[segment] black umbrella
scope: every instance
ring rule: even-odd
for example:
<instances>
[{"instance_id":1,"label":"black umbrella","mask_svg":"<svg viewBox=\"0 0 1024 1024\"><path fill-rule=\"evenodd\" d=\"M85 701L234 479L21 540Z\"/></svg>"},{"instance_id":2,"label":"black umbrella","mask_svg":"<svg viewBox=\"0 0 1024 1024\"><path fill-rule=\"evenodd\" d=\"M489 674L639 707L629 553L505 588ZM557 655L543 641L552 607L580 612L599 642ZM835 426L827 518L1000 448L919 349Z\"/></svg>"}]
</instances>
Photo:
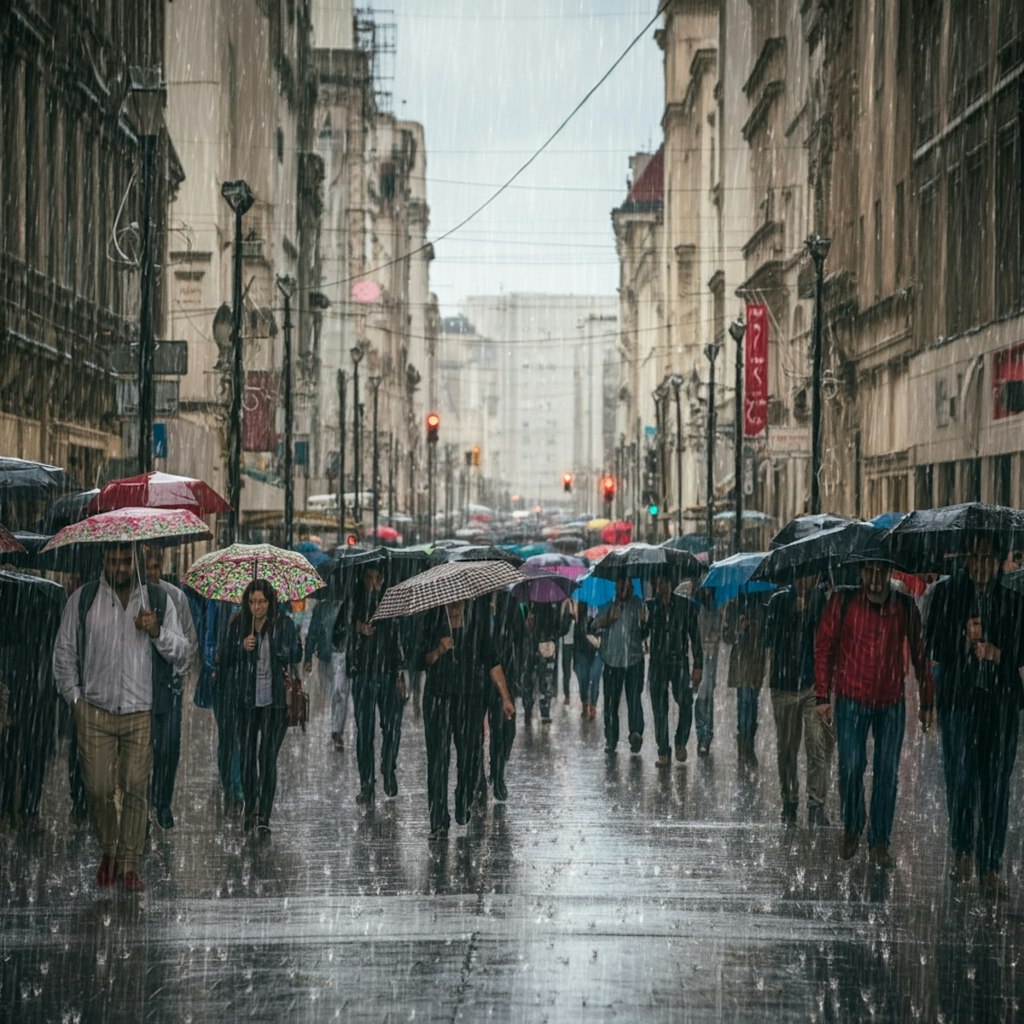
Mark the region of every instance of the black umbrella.
<instances>
[{"instance_id":1,"label":"black umbrella","mask_svg":"<svg viewBox=\"0 0 1024 1024\"><path fill-rule=\"evenodd\" d=\"M60 619L66 598L63 588L55 582L38 577L0 570L0 615L4 623L0 645L11 646L21 643L36 643L37 639L53 631L44 628Z\"/></svg>"},{"instance_id":2,"label":"black umbrella","mask_svg":"<svg viewBox=\"0 0 1024 1024\"><path fill-rule=\"evenodd\" d=\"M663 546L640 543L635 543L611 551L595 563L590 574L603 579L634 578L649 582L658 576L664 576L676 584L685 579L698 579L706 568L694 555Z\"/></svg>"},{"instance_id":3,"label":"black umbrella","mask_svg":"<svg viewBox=\"0 0 1024 1024\"><path fill-rule=\"evenodd\" d=\"M90 515L87 506L100 492L98 488L63 496L50 503L45 510L40 520L39 527L41 533L54 534L64 527L80 521Z\"/></svg>"},{"instance_id":4,"label":"black umbrella","mask_svg":"<svg viewBox=\"0 0 1024 1024\"><path fill-rule=\"evenodd\" d=\"M888 532L888 542L895 556L909 569L916 572L951 572L951 560L968 552L972 541L979 537L992 537L1000 550L1024 547L1024 510L973 502L932 509L917 510L908 514Z\"/></svg>"},{"instance_id":5,"label":"black umbrella","mask_svg":"<svg viewBox=\"0 0 1024 1024\"><path fill-rule=\"evenodd\" d=\"M331 594L335 599L344 600L350 598L364 568L368 566L380 567L388 586L405 580L423 571L431 565L430 553L420 548L406 549L381 546L367 550L344 549L319 569L320 573L328 582Z\"/></svg>"},{"instance_id":6,"label":"black umbrella","mask_svg":"<svg viewBox=\"0 0 1024 1024\"><path fill-rule=\"evenodd\" d=\"M439 564L443 562L486 561L504 561L515 567L521 566L524 560L521 556L505 548L494 545L468 545L470 546L447 548L436 548L431 557L432 564Z\"/></svg>"},{"instance_id":7,"label":"black umbrella","mask_svg":"<svg viewBox=\"0 0 1024 1024\"><path fill-rule=\"evenodd\" d=\"M97 545L75 545L57 548L41 553L41 549L52 540L52 535L19 531L14 533L15 538L21 543L26 551L3 554L2 562L20 569L30 569L38 571L71 573L85 580L97 578L102 568L102 548Z\"/></svg>"},{"instance_id":8,"label":"black umbrella","mask_svg":"<svg viewBox=\"0 0 1024 1024\"><path fill-rule=\"evenodd\" d=\"M770 551L752 575L751 580L786 584L801 576L831 573L844 564L876 560L894 562L886 541L886 531L868 523L854 521L847 524L813 532L805 537Z\"/></svg>"},{"instance_id":9,"label":"black umbrella","mask_svg":"<svg viewBox=\"0 0 1024 1024\"><path fill-rule=\"evenodd\" d=\"M707 536L701 533L693 533L674 536L663 542L661 546L675 550L685 551L695 555L708 552L712 549L712 545Z\"/></svg>"},{"instance_id":10,"label":"black umbrella","mask_svg":"<svg viewBox=\"0 0 1024 1024\"><path fill-rule=\"evenodd\" d=\"M62 468L42 463L10 457L0 457L0 497L5 501L39 498L78 487L76 483Z\"/></svg>"},{"instance_id":11,"label":"black umbrella","mask_svg":"<svg viewBox=\"0 0 1024 1024\"><path fill-rule=\"evenodd\" d=\"M855 518L831 513L819 513L799 516L793 519L779 530L769 543L769 550L789 544L824 530L829 530L860 521Z\"/></svg>"}]
</instances>

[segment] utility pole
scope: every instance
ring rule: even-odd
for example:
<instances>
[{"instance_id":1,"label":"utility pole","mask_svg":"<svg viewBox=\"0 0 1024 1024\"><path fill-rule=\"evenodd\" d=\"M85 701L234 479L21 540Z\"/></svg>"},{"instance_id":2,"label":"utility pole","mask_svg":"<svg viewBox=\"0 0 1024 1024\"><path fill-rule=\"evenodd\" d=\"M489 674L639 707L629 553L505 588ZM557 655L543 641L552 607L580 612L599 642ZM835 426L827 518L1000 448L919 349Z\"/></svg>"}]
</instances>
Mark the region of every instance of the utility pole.
<instances>
[{"instance_id":1,"label":"utility pole","mask_svg":"<svg viewBox=\"0 0 1024 1024\"><path fill-rule=\"evenodd\" d=\"M276 280L277 286L284 298L283 351L283 364L282 383L284 394L284 440L283 467L285 482L284 511L284 548L290 551L293 545L294 513L293 447L293 427L292 364L292 340L291 301L295 291L295 280L289 276L278 276Z\"/></svg>"},{"instance_id":2,"label":"utility pole","mask_svg":"<svg viewBox=\"0 0 1024 1024\"><path fill-rule=\"evenodd\" d=\"M378 480L379 482L379 433L378 424L379 390L382 378L378 375L374 375L369 378L373 391L372 424L373 436L372 440L373 506L373 532L376 539L378 536L380 503Z\"/></svg>"},{"instance_id":3,"label":"utility pole","mask_svg":"<svg viewBox=\"0 0 1024 1024\"><path fill-rule=\"evenodd\" d=\"M338 545L342 544L345 527L345 505L344 501L345 483L346 407L346 372L339 368L337 375L339 442L338 465Z\"/></svg>"},{"instance_id":4,"label":"utility pole","mask_svg":"<svg viewBox=\"0 0 1024 1024\"><path fill-rule=\"evenodd\" d=\"M710 363L708 401L707 426L706 503L706 531L713 561L714 547L713 517L714 513L714 466L716 431L717 427L716 418L715 377L716 360L721 347L721 341L716 341L705 346L705 354Z\"/></svg>"},{"instance_id":5,"label":"utility pole","mask_svg":"<svg viewBox=\"0 0 1024 1024\"><path fill-rule=\"evenodd\" d=\"M819 481L821 465L821 369L822 365L824 296L823 285L823 266L831 245L831 240L815 234L809 237L805 243L814 264L816 273L816 289L811 382L812 390L810 512L820 514L820 488Z\"/></svg>"},{"instance_id":6,"label":"utility pole","mask_svg":"<svg viewBox=\"0 0 1024 1024\"><path fill-rule=\"evenodd\" d=\"M730 325L729 332L736 345L735 366L735 398L734 461L735 515L733 541L734 552L739 552L742 547L742 524L744 500L743 489L743 392L743 342L746 326L740 318Z\"/></svg>"}]
</instances>

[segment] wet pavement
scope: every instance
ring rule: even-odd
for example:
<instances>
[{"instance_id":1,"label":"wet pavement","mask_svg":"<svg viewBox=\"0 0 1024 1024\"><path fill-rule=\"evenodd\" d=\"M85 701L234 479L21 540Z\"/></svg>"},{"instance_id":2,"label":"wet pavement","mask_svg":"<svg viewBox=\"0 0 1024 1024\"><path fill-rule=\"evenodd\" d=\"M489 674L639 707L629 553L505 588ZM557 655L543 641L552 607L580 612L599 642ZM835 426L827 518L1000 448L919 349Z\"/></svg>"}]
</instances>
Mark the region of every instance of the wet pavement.
<instances>
[{"instance_id":1,"label":"wet pavement","mask_svg":"<svg viewBox=\"0 0 1024 1024\"><path fill-rule=\"evenodd\" d=\"M331 748L325 696L310 679L314 715L307 736L291 730L282 751L272 839L260 845L244 839L239 822L224 820L213 762L214 732L211 712L187 707L173 832L156 832L142 869L148 890L140 896L98 891L93 880L99 852L88 829L70 826L62 759L51 765L44 802L45 829L31 836L4 825L0 838L0 1021L301 1021L1024 1021L1024 801L1018 768L1006 856L1007 896L995 903L949 880L937 736L907 729L890 872L871 869L862 850L851 863L837 860L838 828L817 829L781 827L770 694L762 693L755 774L736 769L734 694L722 685L716 693L716 735L709 758L699 758L691 736L688 762L657 769L649 704L643 753L606 756L600 722L580 721L578 698L554 711L551 725L521 725L508 772L509 801L489 806L442 843L428 843L422 721L407 707L399 772L400 794L365 815L353 802L357 786L351 719L344 753ZM839 818L833 783L827 813Z\"/></svg>"}]
</instances>

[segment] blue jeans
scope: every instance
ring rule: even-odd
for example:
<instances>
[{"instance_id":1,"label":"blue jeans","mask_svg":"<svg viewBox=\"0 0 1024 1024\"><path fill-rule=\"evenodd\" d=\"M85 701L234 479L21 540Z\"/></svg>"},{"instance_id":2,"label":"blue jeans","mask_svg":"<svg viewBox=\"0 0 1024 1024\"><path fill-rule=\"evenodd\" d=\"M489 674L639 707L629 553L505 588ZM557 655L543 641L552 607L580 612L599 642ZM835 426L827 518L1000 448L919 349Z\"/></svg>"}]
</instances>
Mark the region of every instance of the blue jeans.
<instances>
[{"instance_id":1,"label":"blue jeans","mask_svg":"<svg viewBox=\"0 0 1024 1024\"><path fill-rule=\"evenodd\" d=\"M970 712L954 709L943 712L939 720L948 817L950 846L956 854L976 854L978 875L999 871L1007 833L1010 781L1017 751L1019 731L1019 711L999 701Z\"/></svg>"},{"instance_id":2,"label":"blue jeans","mask_svg":"<svg viewBox=\"0 0 1024 1024\"><path fill-rule=\"evenodd\" d=\"M580 699L583 704L596 704L599 693L601 676L603 669L603 660L598 650L588 643L580 644L575 654L575 670L579 686Z\"/></svg>"},{"instance_id":3,"label":"blue jeans","mask_svg":"<svg viewBox=\"0 0 1024 1024\"><path fill-rule=\"evenodd\" d=\"M708 650L704 652L705 656L702 681L695 702L695 721L698 744L710 747L714 734L714 693L715 687L718 655L717 646L714 651Z\"/></svg>"},{"instance_id":4,"label":"blue jeans","mask_svg":"<svg viewBox=\"0 0 1024 1024\"><path fill-rule=\"evenodd\" d=\"M869 846L888 845L894 818L898 779L898 767L905 727L905 703L883 708L872 708L846 698L836 698L834 719L838 750L840 803L844 826L848 832L860 835L867 819ZM866 818L865 807L864 776L867 762L867 740L869 731L874 738L873 775L870 816Z\"/></svg>"},{"instance_id":5,"label":"blue jeans","mask_svg":"<svg viewBox=\"0 0 1024 1024\"><path fill-rule=\"evenodd\" d=\"M617 745L619 734L619 708L624 687L626 692L627 709L629 732L642 735L644 730L644 719L641 701L641 695L643 686L644 664L642 660L635 665L623 668L604 665L604 729L607 746L613 748Z\"/></svg>"},{"instance_id":6,"label":"blue jeans","mask_svg":"<svg viewBox=\"0 0 1024 1024\"><path fill-rule=\"evenodd\" d=\"M738 686L736 690L737 712L737 738L742 741L752 743L757 730L760 688Z\"/></svg>"}]
</instances>

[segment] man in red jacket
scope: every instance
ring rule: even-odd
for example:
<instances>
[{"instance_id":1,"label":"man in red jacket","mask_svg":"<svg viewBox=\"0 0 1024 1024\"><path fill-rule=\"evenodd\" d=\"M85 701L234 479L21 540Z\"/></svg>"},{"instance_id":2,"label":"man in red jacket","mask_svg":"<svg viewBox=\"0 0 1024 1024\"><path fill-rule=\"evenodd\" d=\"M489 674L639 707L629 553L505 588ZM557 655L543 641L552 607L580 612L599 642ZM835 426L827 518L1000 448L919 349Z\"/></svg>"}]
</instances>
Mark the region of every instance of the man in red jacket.
<instances>
[{"instance_id":1,"label":"man in red jacket","mask_svg":"<svg viewBox=\"0 0 1024 1024\"><path fill-rule=\"evenodd\" d=\"M830 696L834 696L834 719L838 751L840 800L844 826L840 857L852 859L867 821L870 861L883 869L893 864L888 850L895 809L899 760L905 728L904 682L908 652L920 685L919 718L926 730L933 720L934 685L924 645L920 617L912 598L890 589L891 564L880 556L861 565L862 586L858 590L834 592L826 607L815 639L815 689L818 712L828 727L834 720ZM865 814L864 778L869 731L874 739L873 779L870 815Z\"/></svg>"}]
</instances>

